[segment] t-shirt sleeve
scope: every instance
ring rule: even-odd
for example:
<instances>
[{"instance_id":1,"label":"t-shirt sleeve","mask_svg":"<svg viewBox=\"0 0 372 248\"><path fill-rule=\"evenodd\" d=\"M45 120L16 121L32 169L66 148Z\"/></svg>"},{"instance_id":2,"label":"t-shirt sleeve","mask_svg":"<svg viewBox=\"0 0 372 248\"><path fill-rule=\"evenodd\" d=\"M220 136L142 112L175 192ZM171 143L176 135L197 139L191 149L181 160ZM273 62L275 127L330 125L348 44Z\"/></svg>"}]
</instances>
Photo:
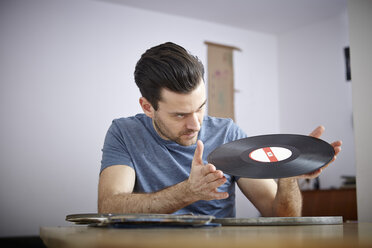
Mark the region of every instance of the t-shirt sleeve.
<instances>
[{"instance_id":1,"label":"t-shirt sleeve","mask_svg":"<svg viewBox=\"0 0 372 248\"><path fill-rule=\"evenodd\" d=\"M236 124L235 124L232 120L231 123L227 137L227 142L231 142L239 139L246 138L247 136L247 134Z\"/></svg>"},{"instance_id":2,"label":"t-shirt sleeve","mask_svg":"<svg viewBox=\"0 0 372 248\"><path fill-rule=\"evenodd\" d=\"M119 127L117 123L113 121L106 135L102 152L101 168L100 173L106 168L113 165L127 165L133 168L133 165L130 154L129 154L122 131Z\"/></svg>"}]
</instances>

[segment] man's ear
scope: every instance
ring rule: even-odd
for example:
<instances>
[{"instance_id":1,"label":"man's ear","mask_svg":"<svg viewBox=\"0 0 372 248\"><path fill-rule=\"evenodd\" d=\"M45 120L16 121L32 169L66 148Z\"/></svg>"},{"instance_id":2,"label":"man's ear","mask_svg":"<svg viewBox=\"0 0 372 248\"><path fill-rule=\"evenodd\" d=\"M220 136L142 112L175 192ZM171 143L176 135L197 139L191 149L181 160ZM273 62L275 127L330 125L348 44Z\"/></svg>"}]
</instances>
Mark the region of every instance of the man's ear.
<instances>
[{"instance_id":1,"label":"man's ear","mask_svg":"<svg viewBox=\"0 0 372 248\"><path fill-rule=\"evenodd\" d=\"M143 111L148 117L152 118L154 117L154 113L155 111L150 102L144 97L140 97L139 102L141 106Z\"/></svg>"}]
</instances>

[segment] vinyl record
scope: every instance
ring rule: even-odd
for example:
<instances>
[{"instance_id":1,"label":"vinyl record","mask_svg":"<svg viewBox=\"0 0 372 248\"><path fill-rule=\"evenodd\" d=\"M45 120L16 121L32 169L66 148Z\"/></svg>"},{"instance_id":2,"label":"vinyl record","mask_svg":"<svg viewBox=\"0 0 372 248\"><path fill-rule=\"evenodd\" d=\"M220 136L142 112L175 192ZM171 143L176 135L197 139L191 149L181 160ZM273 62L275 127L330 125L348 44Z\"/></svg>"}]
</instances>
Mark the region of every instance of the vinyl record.
<instances>
[{"instance_id":1,"label":"vinyl record","mask_svg":"<svg viewBox=\"0 0 372 248\"><path fill-rule=\"evenodd\" d=\"M208 162L216 166L216 168L223 171L224 173L236 176L251 178L279 178L296 176L312 172L322 167L331 161L334 155L334 148L326 142L320 139L308 136L291 134L275 134L273 135L264 135L251 137L238 140L222 145L210 153L208 157Z\"/></svg>"},{"instance_id":2,"label":"vinyl record","mask_svg":"<svg viewBox=\"0 0 372 248\"><path fill-rule=\"evenodd\" d=\"M81 224L100 227L133 228L142 227L140 228L153 227L212 227L219 226L218 223L209 223L216 217L209 215L183 215L161 214L116 214L112 213L108 214L90 213L85 214L72 214L66 216L66 221L73 222L77 224Z\"/></svg>"},{"instance_id":3,"label":"vinyl record","mask_svg":"<svg viewBox=\"0 0 372 248\"><path fill-rule=\"evenodd\" d=\"M217 218L212 221L216 223L222 224L222 226L277 226L300 225L343 225L343 216L312 216L310 217L269 217L247 218Z\"/></svg>"}]
</instances>

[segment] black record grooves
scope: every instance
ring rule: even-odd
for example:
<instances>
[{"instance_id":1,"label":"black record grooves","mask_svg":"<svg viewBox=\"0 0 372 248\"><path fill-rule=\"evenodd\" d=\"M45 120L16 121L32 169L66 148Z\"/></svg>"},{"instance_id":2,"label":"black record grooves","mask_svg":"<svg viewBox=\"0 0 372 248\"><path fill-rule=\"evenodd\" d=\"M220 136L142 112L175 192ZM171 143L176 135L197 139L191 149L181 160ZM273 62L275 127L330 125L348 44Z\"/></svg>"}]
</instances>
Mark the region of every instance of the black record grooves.
<instances>
[{"instance_id":1,"label":"black record grooves","mask_svg":"<svg viewBox=\"0 0 372 248\"><path fill-rule=\"evenodd\" d=\"M275 134L273 135L264 135L251 137L238 140L222 145L210 153L208 157L208 162L216 166L216 168L223 171L224 173L236 176L251 178L279 178L296 176L312 172L322 167L331 161L334 156L334 148L326 142L320 139L308 136L291 134Z\"/></svg>"}]
</instances>

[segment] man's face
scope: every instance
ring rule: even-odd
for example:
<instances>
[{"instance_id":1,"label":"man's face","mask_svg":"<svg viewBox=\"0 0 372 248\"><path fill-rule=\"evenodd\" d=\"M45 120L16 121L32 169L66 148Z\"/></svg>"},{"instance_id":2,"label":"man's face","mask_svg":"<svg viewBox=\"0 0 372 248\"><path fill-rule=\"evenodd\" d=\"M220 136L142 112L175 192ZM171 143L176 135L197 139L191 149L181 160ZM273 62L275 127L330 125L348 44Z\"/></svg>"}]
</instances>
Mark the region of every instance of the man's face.
<instances>
[{"instance_id":1,"label":"man's face","mask_svg":"<svg viewBox=\"0 0 372 248\"><path fill-rule=\"evenodd\" d=\"M154 111L153 120L153 124L156 131L163 139L175 141L177 143L184 146L188 146L196 143L197 139L202 123L205 110L206 99L204 82L201 79L201 81L195 90L187 94L182 94L173 92L166 89L162 89L161 94L161 99L158 103L158 110Z\"/></svg>"}]
</instances>

